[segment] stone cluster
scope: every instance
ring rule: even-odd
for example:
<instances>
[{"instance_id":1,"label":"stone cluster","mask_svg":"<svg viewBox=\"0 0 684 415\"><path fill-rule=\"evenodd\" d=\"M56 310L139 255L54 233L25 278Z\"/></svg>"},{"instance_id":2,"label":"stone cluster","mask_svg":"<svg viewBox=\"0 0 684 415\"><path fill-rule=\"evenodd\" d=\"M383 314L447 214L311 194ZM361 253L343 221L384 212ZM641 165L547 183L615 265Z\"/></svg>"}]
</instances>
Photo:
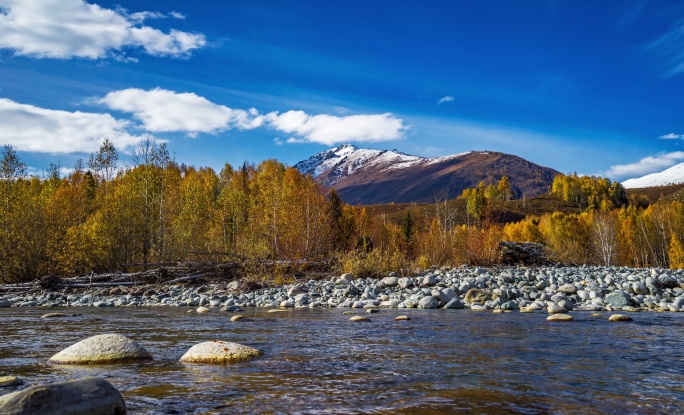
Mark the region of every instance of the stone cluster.
<instances>
[{"instance_id":1,"label":"stone cluster","mask_svg":"<svg viewBox=\"0 0 684 415\"><path fill-rule=\"evenodd\" d=\"M125 306L157 306L200 307L199 313L215 308L237 313L245 307L302 307L391 308L456 309L522 311L546 310L551 314L577 310L600 311L621 310L684 311L684 270L640 269L583 266L579 267L501 267L497 268L469 267L429 270L411 277L400 277L393 274L381 279L354 278L350 273L324 280L312 280L297 284L244 292L234 289L238 284L216 284L196 287L176 286L92 289L82 293L68 293L48 291L23 295L8 295L0 298L0 306L29 307L89 306L98 307Z\"/></svg>"}]
</instances>

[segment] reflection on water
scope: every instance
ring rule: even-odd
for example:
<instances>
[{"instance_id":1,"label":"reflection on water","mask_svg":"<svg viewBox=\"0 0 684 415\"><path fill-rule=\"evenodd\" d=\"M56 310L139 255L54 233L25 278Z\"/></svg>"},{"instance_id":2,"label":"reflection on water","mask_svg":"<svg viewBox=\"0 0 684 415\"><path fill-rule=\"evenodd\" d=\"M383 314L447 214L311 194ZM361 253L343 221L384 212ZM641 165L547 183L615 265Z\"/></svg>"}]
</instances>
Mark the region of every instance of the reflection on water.
<instances>
[{"instance_id":1,"label":"reflection on water","mask_svg":"<svg viewBox=\"0 0 684 415\"><path fill-rule=\"evenodd\" d=\"M608 315L594 317L587 313L575 313L575 323L547 323L545 314L494 314L455 310L401 310L411 315L411 321L394 321L399 310L384 310L371 316L371 323L353 323L341 309L298 309L290 313L269 314L264 310L246 310L249 321L230 322L230 315L217 311L204 315L191 315L181 308L79 308L80 316L58 319L40 319L43 309L12 308L0 310L0 371L20 376L30 385L91 376L104 377L122 391L131 414L217 414L226 413L369 414L384 413L417 414L471 413L484 414L684 414L684 341L684 313L636 313L632 323L608 323ZM45 363L55 353L86 337L109 332L124 334L141 343L156 358L150 362L104 366L50 366ZM195 343L214 339L239 342L265 351L261 359L229 366L187 365L177 362L181 355Z\"/></svg>"}]
</instances>

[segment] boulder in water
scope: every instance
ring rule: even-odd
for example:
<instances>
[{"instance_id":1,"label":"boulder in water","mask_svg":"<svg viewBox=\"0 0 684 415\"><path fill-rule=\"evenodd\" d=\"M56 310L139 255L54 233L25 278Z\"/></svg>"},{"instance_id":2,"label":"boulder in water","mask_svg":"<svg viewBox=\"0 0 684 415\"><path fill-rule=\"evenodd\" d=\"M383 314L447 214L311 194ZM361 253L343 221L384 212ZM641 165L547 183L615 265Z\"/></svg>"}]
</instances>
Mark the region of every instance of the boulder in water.
<instances>
[{"instance_id":1,"label":"boulder in water","mask_svg":"<svg viewBox=\"0 0 684 415\"><path fill-rule=\"evenodd\" d=\"M79 364L83 365L92 364L105 364L139 360L151 359L151 356L144 348L134 341L122 335L116 334L101 334L85 339L63 350L50 358L48 363L61 364Z\"/></svg>"},{"instance_id":2,"label":"boulder in water","mask_svg":"<svg viewBox=\"0 0 684 415\"><path fill-rule=\"evenodd\" d=\"M0 413L18 415L45 414L118 415L126 413L126 407L122 397L118 390L107 381L97 378L84 378L71 381L35 386L0 397Z\"/></svg>"},{"instance_id":3,"label":"boulder in water","mask_svg":"<svg viewBox=\"0 0 684 415\"><path fill-rule=\"evenodd\" d=\"M216 340L200 343L192 347L180 358L180 362L185 363L229 364L238 362L247 361L262 355L261 351L250 347L235 343Z\"/></svg>"}]
</instances>

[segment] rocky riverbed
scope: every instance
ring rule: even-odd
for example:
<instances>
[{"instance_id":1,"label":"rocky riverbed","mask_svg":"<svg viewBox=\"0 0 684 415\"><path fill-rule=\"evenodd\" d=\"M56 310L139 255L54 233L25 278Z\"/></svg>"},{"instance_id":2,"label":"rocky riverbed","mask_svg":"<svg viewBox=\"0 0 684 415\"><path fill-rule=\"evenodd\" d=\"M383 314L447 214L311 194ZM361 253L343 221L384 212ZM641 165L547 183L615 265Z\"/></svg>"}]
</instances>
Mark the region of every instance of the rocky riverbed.
<instances>
[{"instance_id":1,"label":"rocky riverbed","mask_svg":"<svg viewBox=\"0 0 684 415\"><path fill-rule=\"evenodd\" d=\"M449 309L469 308L473 310L529 311L546 310L550 313L562 313L575 310L600 311L608 310L639 311L684 311L684 270L584 267L499 267L495 268L465 267L425 271L412 277L400 277L391 274L383 279L354 278L350 273L324 280L313 280L285 286L248 291L241 290L240 282L194 286L149 286L50 290L0 295L0 307L45 307L78 306L107 307L138 306L197 307L234 312L246 307L340 307L374 309L380 307L396 308Z\"/></svg>"}]
</instances>

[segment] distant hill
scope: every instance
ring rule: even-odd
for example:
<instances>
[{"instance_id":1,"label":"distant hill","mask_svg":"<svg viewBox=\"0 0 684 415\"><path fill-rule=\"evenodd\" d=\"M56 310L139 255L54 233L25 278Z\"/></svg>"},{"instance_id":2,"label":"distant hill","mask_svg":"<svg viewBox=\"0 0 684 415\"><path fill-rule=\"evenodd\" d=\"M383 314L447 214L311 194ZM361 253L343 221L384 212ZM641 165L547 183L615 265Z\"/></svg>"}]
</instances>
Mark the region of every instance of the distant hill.
<instances>
[{"instance_id":1,"label":"distant hill","mask_svg":"<svg viewBox=\"0 0 684 415\"><path fill-rule=\"evenodd\" d=\"M633 188L642 188L680 184L684 183L684 163L680 163L661 172L646 175L642 177L626 180L622 182L623 186L628 189Z\"/></svg>"},{"instance_id":2,"label":"distant hill","mask_svg":"<svg viewBox=\"0 0 684 415\"><path fill-rule=\"evenodd\" d=\"M323 184L335 188L345 201L352 204L411 203L409 202L429 203L446 193L450 199L460 195L464 189L477 186L482 180L487 184L497 181L504 175L508 176L516 197L533 197L550 191L553 178L560 173L553 169L537 165L517 156L498 152L476 151L444 157L427 158L405 154L394 150L380 150L362 149L350 144L346 144L317 154L306 160L297 163L294 167L304 173L310 174Z\"/></svg>"}]
</instances>

